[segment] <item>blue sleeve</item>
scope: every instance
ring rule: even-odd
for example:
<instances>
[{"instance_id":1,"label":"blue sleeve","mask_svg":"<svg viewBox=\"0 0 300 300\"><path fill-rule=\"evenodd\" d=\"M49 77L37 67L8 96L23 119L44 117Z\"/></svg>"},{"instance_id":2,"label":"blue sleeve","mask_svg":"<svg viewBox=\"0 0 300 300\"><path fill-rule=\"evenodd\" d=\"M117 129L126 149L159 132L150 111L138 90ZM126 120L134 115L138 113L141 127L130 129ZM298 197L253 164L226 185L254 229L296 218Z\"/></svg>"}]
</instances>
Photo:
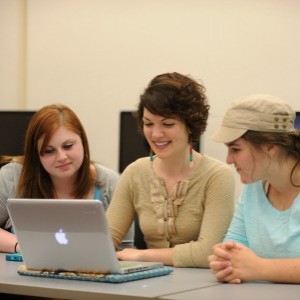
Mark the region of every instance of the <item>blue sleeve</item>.
<instances>
[{"instance_id":1,"label":"blue sleeve","mask_svg":"<svg viewBox=\"0 0 300 300\"><path fill-rule=\"evenodd\" d=\"M243 190L240 197L239 198L237 207L234 214L233 218L226 234L223 241L233 240L246 246L249 247L249 243L247 238L247 234L245 224L244 206L244 202L246 197L245 193L245 189L243 189Z\"/></svg>"}]
</instances>

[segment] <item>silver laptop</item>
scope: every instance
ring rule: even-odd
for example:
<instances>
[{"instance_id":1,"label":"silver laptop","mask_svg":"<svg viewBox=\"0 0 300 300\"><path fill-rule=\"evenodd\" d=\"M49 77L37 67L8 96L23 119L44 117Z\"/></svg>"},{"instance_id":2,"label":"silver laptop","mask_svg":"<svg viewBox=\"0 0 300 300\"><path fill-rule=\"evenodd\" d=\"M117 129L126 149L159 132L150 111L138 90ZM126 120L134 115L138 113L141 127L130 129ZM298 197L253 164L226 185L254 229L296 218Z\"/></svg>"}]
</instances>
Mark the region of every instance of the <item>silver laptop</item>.
<instances>
[{"instance_id":1,"label":"silver laptop","mask_svg":"<svg viewBox=\"0 0 300 300\"><path fill-rule=\"evenodd\" d=\"M161 267L164 265L159 262L146 262L118 261L107 222L104 208L101 202L96 200L83 200L39 199L8 199L8 211L18 240L25 265L28 269L39 270L59 270L110 273L124 274Z\"/></svg>"}]
</instances>

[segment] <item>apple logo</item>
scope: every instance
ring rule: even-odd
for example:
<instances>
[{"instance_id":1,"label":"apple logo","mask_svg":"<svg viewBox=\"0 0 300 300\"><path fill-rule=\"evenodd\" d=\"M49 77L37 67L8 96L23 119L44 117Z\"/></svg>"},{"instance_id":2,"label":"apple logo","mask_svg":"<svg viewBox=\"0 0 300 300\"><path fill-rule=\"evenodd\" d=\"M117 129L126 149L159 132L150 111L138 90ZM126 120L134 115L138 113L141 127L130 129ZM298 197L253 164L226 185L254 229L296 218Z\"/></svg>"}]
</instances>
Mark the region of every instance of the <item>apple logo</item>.
<instances>
[{"instance_id":1,"label":"apple logo","mask_svg":"<svg viewBox=\"0 0 300 300\"><path fill-rule=\"evenodd\" d=\"M62 245L64 245L68 244L68 239L66 237L66 233L61 229L59 229L59 231L55 233L55 237L58 243Z\"/></svg>"}]
</instances>

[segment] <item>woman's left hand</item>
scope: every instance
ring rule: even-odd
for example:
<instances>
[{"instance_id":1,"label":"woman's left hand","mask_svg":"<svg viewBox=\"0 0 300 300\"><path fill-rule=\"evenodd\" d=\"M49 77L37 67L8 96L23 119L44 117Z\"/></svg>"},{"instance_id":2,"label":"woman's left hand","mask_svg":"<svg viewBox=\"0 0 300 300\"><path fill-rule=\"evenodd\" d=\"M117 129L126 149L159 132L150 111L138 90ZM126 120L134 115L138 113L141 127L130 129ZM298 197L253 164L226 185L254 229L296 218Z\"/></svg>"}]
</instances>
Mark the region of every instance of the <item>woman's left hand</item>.
<instances>
[{"instance_id":1,"label":"woman's left hand","mask_svg":"<svg viewBox=\"0 0 300 300\"><path fill-rule=\"evenodd\" d=\"M119 260L136 261L143 261L143 256L142 254L144 250L137 249L133 248L125 248L125 249L118 251L117 252L117 256Z\"/></svg>"}]
</instances>

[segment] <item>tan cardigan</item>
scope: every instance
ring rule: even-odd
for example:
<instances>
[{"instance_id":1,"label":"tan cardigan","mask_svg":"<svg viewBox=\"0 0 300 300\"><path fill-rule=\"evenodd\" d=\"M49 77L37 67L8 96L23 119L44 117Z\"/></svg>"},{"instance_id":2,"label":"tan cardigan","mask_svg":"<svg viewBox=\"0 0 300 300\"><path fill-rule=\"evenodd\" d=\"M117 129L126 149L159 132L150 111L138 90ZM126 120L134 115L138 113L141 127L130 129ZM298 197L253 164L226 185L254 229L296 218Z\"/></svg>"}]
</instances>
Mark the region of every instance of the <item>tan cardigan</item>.
<instances>
[{"instance_id":1,"label":"tan cardigan","mask_svg":"<svg viewBox=\"0 0 300 300\"><path fill-rule=\"evenodd\" d=\"M129 165L122 174L107 212L108 219L114 243L117 247L123 239L134 218L136 212L148 248L167 248L174 247L173 261L175 267L208 267L207 257L211 254L213 245L222 241L232 218L234 210L234 175L228 165L210 157L204 155L198 168L184 180L178 183L170 195L167 195L163 180L153 174L149 158L142 158Z\"/></svg>"}]
</instances>

